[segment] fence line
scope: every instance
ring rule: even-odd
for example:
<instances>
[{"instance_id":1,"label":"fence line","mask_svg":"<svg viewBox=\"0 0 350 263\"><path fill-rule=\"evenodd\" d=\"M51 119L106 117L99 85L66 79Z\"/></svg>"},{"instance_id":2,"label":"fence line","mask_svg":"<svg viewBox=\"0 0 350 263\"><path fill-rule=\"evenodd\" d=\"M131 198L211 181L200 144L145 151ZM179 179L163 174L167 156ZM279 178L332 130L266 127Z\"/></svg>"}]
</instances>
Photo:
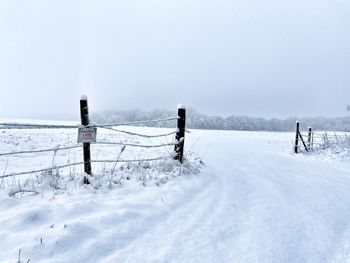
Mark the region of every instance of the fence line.
<instances>
[{"instance_id":1,"label":"fence line","mask_svg":"<svg viewBox=\"0 0 350 263\"><path fill-rule=\"evenodd\" d=\"M329 137L333 137L344 138L350 137L348 135L344 134L345 135L339 134L334 134L325 132L325 133L314 133L315 138L317 136L321 137L325 135L325 134Z\"/></svg>"},{"instance_id":2,"label":"fence line","mask_svg":"<svg viewBox=\"0 0 350 263\"><path fill-rule=\"evenodd\" d=\"M92 143L98 145L123 145L121 153L124 151L125 147L157 148L161 147L174 146L175 155L172 157L182 163L183 161L184 142L186 129L185 125L186 121L186 108L180 104L178 107L178 117L170 117L161 119L145 120L130 122L125 122L105 124L90 124L89 119L89 114L87 99L85 95L80 100L80 110L81 124L73 125L37 124L23 123L0 123L0 130L9 129L79 129L79 137L78 141L83 144L45 149L34 150L14 151L10 152L0 153L0 156L4 156L20 154L47 152L54 152L81 147L83 148L83 161L80 162L68 163L64 165L54 165L51 167L40 169L5 174L6 169L0 179L20 175L30 174L55 170L72 166L84 165L84 172L89 175L92 175L91 167L91 163L109 163L138 162L162 160L170 159L170 155L166 157L161 157L141 159L119 160L119 156L117 160L91 160L90 144ZM111 141L96 141L96 132L97 128L106 129L134 136L137 136L145 138L157 138L175 135L175 143L156 144L152 145L132 143L115 142ZM170 121L173 120L177 120L177 130L163 134L149 135L112 128L116 126L124 126ZM88 176L84 176L84 183L89 183Z\"/></svg>"},{"instance_id":3,"label":"fence line","mask_svg":"<svg viewBox=\"0 0 350 263\"><path fill-rule=\"evenodd\" d=\"M11 177L19 175L31 174L40 172L51 171L57 169L65 168L67 167L81 165L85 163L86 162L75 162L77 163L65 164L67 165L54 166L47 168L40 169L36 170L27 171L14 173L6 174L0 176L0 179L4 178Z\"/></svg>"},{"instance_id":4,"label":"fence line","mask_svg":"<svg viewBox=\"0 0 350 263\"><path fill-rule=\"evenodd\" d=\"M93 125L51 125L39 124L17 123L0 123L0 129L73 129L85 127L86 128L104 128L118 126L127 126L140 124L151 123L167 121L176 120L179 118L177 117L168 117L170 118L158 119L149 120L130 122L105 124Z\"/></svg>"},{"instance_id":5,"label":"fence line","mask_svg":"<svg viewBox=\"0 0 350 263\"><path fill-rule=\"evenodd\" d=\"M306 148L302 145L301 145L296 146L300 149L304 149ZM316 142L312 143L315 145L318 145L321 146L325 144L321 143L314 143ZM311 146L307 149L312 150L313 150L313 148L315 147Z\"/></svg>"},{"instance_id":6,"label":"fence line","mask_svg":"<svg viewBox=\"0 0 350 263\"><path fill-rule=\"evenodd\" d=\"M121 130L113 128L102 128L104 129L111 130L117 132L124 133L130 135L141 137L148 138L155 138L164 137L176 134L177 131L176 130L168 133L155 135L149 135L137 133L132 132L128 131Z\"/></svg>"},{"instance_id":7,"label":"fence line","mask_svg":"<svg viewBox=\"0 0 350 263\"><path fill-rule=\"evenodd\" d=\"M141 124L151 123L167 121L177 120L180 118L178 117L170 117L168 118L158 119L139 121L130 122L118 123L107 124L93 125L89 125L85 127L94 128L102 128L118 126L127 126Z\"/></svg>"},{"instance_id":8,"label":"fence line","mask_svg":"<svg viewBox=\"0 0 350 263\"><path fill-rule=\"evenodd\" d=\"M19 172L1 175L0 178L1 179L20 175L32 174L49 171L56 170L73 166L76 166L81 165L87 163L85 162L76 162L70 164L54 166L46 168L28 171ZM122 160L124 159L114 160L90 160L91 163L118 163L139 162L145 162L163 160L167 160L170 158L166 157L154 157L156 158L136 159L128 159Z\"/></svg>"},{"instance_id":9,"label":"fence line","mask_svg":"<svg viewBox=\"0 0 350 263\"><path fill-rule=\"evenodd\" d=\"M25 154L35 153L46 152L54 152L64 150L72 149L76 148L80 148L82 146L80 145L73 145L75 146L71 146L63 147L46 149L38 150L36 150L20 151L14 152L0 153L0 156L6 156L10 155Z\"/></svg>"},{"instance_id":10,"label":"fence line","mask_svg":"<svg viewBox=\"0 0 350 263\"><path fill-rule=\"evenodd\" d=\"M295 153L298 153L300 149L301 150L305 149L306 152L313 150L313 151L319 149L325 149L331 147L335 145L340 145L344 143L350 143L350 137L345 133L344 135L340 135L335 132L336 131L330 132L325 131L324 133L312 131L312 128L309 128L309 131L307 135L305 133L301 133L299 129L299 122L296 122L296 136L294 148ZM299 140L301 140L303 144L304 147L298 145ZM308 139L304 139L304 137L306 138ZM313 146L316 145L316 147Z\"/></svg>"},{"instance_id":11,"label":"fence line","mask_svg":"<svg viewBox=\"0 0 350 263\"><path fill-rule=\"evenodd\" d=\"M328 136L326 137L332 137L336 138L334 137L341 138L346 138L350 136L344 135L339 135L337 134L333 135L335 134L326 133L320 134L322 133L314 133L313 137L314 135L315 139L316 137L320 138L326 135ZM309 134L301 133L300 133L302 136L307 137L308 135Z\"/></svg>"},{"instance_id":12,"label":"fence line","mask_svg":"<svg viewBox=\"0 0 350 263\"><path fill-rule=\"evenodd\" d=\"M0 130L7 129L75 129L83 127L82 125L53 125L35 124L30 124L12 123L0 123Z\"/></svg>"},{"instance_id":13,"label":"fence line","mask_svg":"<svg viewBox=\"0 0 350 263\"><path fill-rule=\"evenodd\" d=\"M120 162L124 163L133 162L147 162L154 161L165 160L169 160L169 157L164 157L165 156L161 157L150 158L140 159L129 159L111 160L93 160L90 162L97 163L113 163Z\"/></svg>"},{"instance_id":14,"label":"fence line","mask_svg":"<svg viewBox=\"0 0 350 263\"><path fill-rule=\"evenodd\" d=\"M37 150L17 151L10 152L0 153L0 156L5 156L21 154L41 153L44 152L56 152L58 151L72 149L81 147L81 145L73 145L75 146L71 146L56 148L45 149ZM93 144L100 145L119 145L131 147L150 148L157 148L169 146L174 146L178 144L179 143L172 143L153 145L131 144L127 143L117 142L97 142Z\"/></svg>"},{"instance_id":15,"label":"fence line","mask_svg":"<svg viewBox=\"0 0 350 263\"><path fill-rule=\"evenodd\" d=\"M151 145L133 144L128 143L116 142L97 142L93 144L95 144L100 145L98 144L109 145L119 145L132 147L149 148L157 148L169 146L174 146L180 144L178 143L169 143L165 144Z\"/></svg>"}]
</instances>

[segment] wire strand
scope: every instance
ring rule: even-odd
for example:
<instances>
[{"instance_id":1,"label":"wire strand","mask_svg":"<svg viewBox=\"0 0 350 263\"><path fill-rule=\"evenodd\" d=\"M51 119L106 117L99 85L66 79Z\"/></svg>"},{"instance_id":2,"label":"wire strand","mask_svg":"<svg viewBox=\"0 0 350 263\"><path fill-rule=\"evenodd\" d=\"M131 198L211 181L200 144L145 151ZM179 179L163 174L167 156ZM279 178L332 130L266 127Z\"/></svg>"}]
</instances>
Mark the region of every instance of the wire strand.
<instances>
[{"instance_id":1,"label":"wire strand","mask_svg":"<svg viewBox=\"0 0 350 263\"><path fill-rule=\"evenodd\" d=\"M46 168L35 170L20 172L15 173L7 174L0 176L0 179L3 178L11 177L19 175L31 174L41 172L50 171L55 169L59 169L71 166L75 166L80 165L86 163L84 162L75 162L77 163L65 164L67 165L54 166L47 168Z\"/></svg>"},{"instance_id":2,"label":"wire strand","mask_svg":"<svg viewBox=\"0 0 350 263\"><path fill-rule=\"evenodd\" d=\"M174 146L179 144L177 143L169 143L165 144L151 145L133 144L128 143L116 142L96 142L91 144L104 145L121 145L131 147L149 148L156 148L170 146Z\"/></svg>"},{"instance_id":3,"label":"wire strand","mask_svg":"<svg viewBox=\"0 0 350 263\"><path fill-rule=\"evenodd\" d=\"M170 117L168 118L159 119L147 120L141 120L141 121L114 123L109 124L89 125L85 126L81 125L49 125L39 124L17 123L0 123L0 129L65 129L80 128L84 127L85 128L100 128L117 126L121 126L125 125L125 126L149 123L168 121L175 120L179 119L179 117Z\"/></svg>"},{"instance_id":4,"label":"wire strand","mask_svg":"<svg viewBox=\"0 0 350 263\"><path fill-rule=\"evenodd\" d=\"M178 117L168 117L170 118L158 119L150 120L146 120L130 122L118 123L107 124L93 125L89 125L85 127L94 127L101 128L117 126L126 126L138 124L150 123L159 122L175 120L177 120L180 118Z\"/></svg>"},{"instance_id":5,"label":"wire strand","mask_svg":"<svg viewBox=\"0 0 350 263\"><path fill-rule=\"evenodd\" d=\"M178 117L169 117L171 118L158 119L150 120L146 120L130 122L124 122L107 124L91 125L84 126L82 125L57 125L41 124L19 123L0 123L0 129L66 129L83 128L81 127L90 128L100 128L118 126L126 125L124 126L139 124L150 123L167 121L176 120L180 118Z\"/></svg>"},{"instance_id":6,"label":"wire strand","mask_svg":"<svg viewBox=\"0 0 350 263\"><path fill-rule=\"evenodd\" d=\"M163 160L167 160L170 158L168 157L155 157L155 158L137 159L124 159L118 160L118 164L120 162L128 163L126 162L145 162L152 161ZM92 163L114 163L117 161L115 160L91 160Z\"/></svg>"},{"instance_id":7,"label":"wire strand","mask_svg":"<svg viewBox=\"0 0 350 263\"><path fill-rule=\"evenodd\" d=\"M51 125L33 124L28 124L10 123L0 123L0 130L9 129L74 129L84 127L86 126L78 125Z\"/></svg>"},{"instance_id":8,"label":"wire strand","mask_svg":"<svg viewBox=\"0 0 350 263\"><path fill-rule=\"evenodd\" d=\"M72 149L82 147L81 145L76 145L72 146L56 148L44 149L39 150L21 151L14 152L0 153L0 157L1 156L15 155L20 154L37 153L46 152L58 151Z\"/></svg>"},{"instance_id":9,"label":"wire strand","mask_svg":"<svg viewBox=\"0 0 350 263\"><path fill-rule=\"evenodd\" d=\"M128 131L121 130L113 128L104 127L103 129L111 130L117 132L124 133L130 135L141 137L148 138L156 138L169 136L175 134L176 134L177 131L173 131L168 133L155 135L149 135L136 133Z\"/></svg>"},{"instance_id":10,"label":"wire strand","mask_svg":"<svg viewBox=\"0 0 350 263\"><path fill-rule=\"evenodd\" d=\"M54 166L47 168L40 169L28 171L6 174L0 176L0 179L5 178L11 177L19 175L33 174L34 173L49 171L60 169L72 166L83 165L81 164L89 163L87 162L75 162L77 163L73 163L64 165ZM166 160L170 158L168 157L155 157L157 158L138 159L122 160L118 160L118 163L123 162L123 163L132 162L145 162L161 160ZM114 163L117 161L115 160L92 160L89 162L94 163Z\"/></svg>"}]
</instances>

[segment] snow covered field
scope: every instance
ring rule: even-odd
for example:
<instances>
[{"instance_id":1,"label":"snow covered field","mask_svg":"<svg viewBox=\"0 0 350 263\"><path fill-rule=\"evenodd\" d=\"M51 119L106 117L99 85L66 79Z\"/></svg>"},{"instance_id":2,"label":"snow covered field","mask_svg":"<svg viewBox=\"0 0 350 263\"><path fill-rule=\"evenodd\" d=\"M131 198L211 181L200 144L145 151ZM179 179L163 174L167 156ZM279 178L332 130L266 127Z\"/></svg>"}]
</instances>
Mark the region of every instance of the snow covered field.
<instances>
[{"instance_id":1,"label":"snow covered field","mask_svg":"<svg viewBox=\"0 0 350 263\"><path fill-rule=\"evenodd\" d=\"M350 159L325 158L318 156L294 155L292 151L293 133L281 133L192 130L187 136L185 146L190 163L183 171L173 163L159 163L160 168L118 167L118 173L121 183L109 185L107 180L99 178L101 185L80 186L77 178L81 179L81 167L63 170L67 177L62 184L55 182L59 189L52 188L47 175L39 179L31 177L39 194L35 196L28 194L9 196L12 187L16 187L18 180L23 184L25 180L19 176L1 184L0 197L0 262L18 262L19 249L21 262L129 262L321 262L350 262ZM6 131L0 134L1 153L16 150L39 149L76 143L76 131L41 131ZM5 173L49 167L53 162L57 164L81 160L81 149L60 152L53 158L52 154L32 154L0 158L0 174ZM116 159L120 147L92 146L92 158ZM161 150L147 149L125 151L125 159L169 154L173 147ZM152 134L172 131L168 129L129 128L129 130ZM111 171L100 164L92 166L95 172ZM172 141L172 136L166 139L151 139L158 143L167 143ZM132 142L132 138L122 134L123 141ZM205 164L200 168L196 157L200 157ZM109 131L98 136L110 138ZM130 177L127 181L123 176L129 173Z\"/></svg>"}]
</instances>

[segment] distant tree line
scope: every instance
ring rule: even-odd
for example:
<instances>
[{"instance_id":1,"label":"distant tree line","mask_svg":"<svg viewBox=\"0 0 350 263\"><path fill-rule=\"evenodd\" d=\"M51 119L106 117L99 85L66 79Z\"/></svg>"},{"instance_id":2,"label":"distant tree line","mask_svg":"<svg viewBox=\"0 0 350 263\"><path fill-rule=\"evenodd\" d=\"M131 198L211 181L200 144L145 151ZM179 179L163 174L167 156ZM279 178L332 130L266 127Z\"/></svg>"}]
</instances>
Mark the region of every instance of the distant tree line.
<instances>
[{"instance_id":1,"label":"distant tree line","mask_svg":"<svg viewBox=\"0 0 350 263\"><path fill-rule=\"evenodd\" d=\"M294 131L296 119L300 121L301 129L307 129L307 127L311 127L315 130L330 131L350 131L350 117L330 118L323 117L301 118L292 117L285 119L278 119L276 118L268 119L256 117L242 116L230 116L226 117L216 116L210 116L199 113L193 109L187 109L187 128L198 129L233 130L260 131ZM131 110L127 111L106 111L92 114L91 118L94 123L118 123L131 122L154 119L161 119L175 116L174 111L164 110L140 111L142 110ZM152 123L144 125L150 127L176 127L175 121L170 122Z\"/></svg>"}]
</instances>

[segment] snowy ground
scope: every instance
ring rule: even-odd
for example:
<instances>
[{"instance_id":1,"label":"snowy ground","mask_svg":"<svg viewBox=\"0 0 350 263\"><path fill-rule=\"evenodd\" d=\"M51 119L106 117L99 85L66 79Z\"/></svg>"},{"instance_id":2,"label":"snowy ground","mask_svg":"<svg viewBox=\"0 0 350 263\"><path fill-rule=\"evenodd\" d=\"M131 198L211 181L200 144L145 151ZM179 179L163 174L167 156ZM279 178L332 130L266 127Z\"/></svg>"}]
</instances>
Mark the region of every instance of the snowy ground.
<instances>
[{"instance_id":1,"label":"snowy ground","mask_svg":"<svg viewBox=\"0 0 350 263\"><path fill-rule=\"evenodd\" d=\"M0 262L18 262L18 253L21 248L21 262L141 262L341 262L350 262L350 159L326 159L316 156L292 155L292 142L294 137L293 133L279 133L193 130L186 138L186 148L193 164L196 156L201 157L205 164L198 173L190 173L167 175L166 183L157 183L162 174L144 180L140 170L135 170L137 176L117 186L94 188L90 186L81 186L74 180L62 190L46 188L38 183L37 187L43 187L43 191L38 195L9 196L10 189L20 178L3 185L0 191ZM7 131L0 136L1 152L28 147L43 148L60 144L74 143L76 133L64 132L56 133L41 131L36 134L20 131L11 136ZM0 173L7 164L7 172L50 166L53 158L50 154L44 157L35 156L1 158ZM78 149L55 156L54 161L58 163L81 158L81 151ZM115 158L119 151L108 147L94 150L95 157ZM168 152L146 151L131 154L127 158L164 154ZM143 128L132 128L133 131L153 133L166 132L170 130ZM73 175L81 173L80 169L65 171ZM105 168L93 167L100 172Z\"/></svg>"}]
</instances>

